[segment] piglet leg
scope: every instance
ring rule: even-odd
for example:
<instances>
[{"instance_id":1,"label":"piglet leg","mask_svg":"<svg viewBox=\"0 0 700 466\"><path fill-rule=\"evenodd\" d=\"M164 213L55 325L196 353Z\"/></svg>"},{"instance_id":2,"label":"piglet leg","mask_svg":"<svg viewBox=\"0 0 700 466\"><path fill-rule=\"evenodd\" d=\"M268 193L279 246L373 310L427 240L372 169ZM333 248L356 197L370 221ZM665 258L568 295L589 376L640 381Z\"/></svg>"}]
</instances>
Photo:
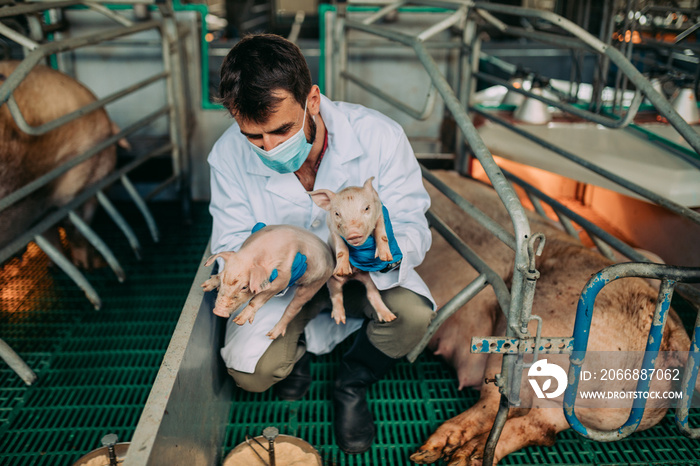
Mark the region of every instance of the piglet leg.
<instances>
[{"instance_id":1,"label":"piglet leg","mask_svg":"<svg viewBox=\"0 0 700 466\"><path fill-rule=\"evenodd\" d=\"M377 313L379 322L389 322L397 318L385 304L382 299L379 291L369 275L369 273L363 272L358 272L352 277L365 285L368 300Z\"/></svg>"},{"instance_id":2,"label":"piglet leg","mask_svg":"<svg viewBox=\"0 0 700 466\"><path fill-rule=\"evenodd\" d=\"M281 318L273 328L267 335L273 340L277 338L281 335L284 336L288 325L298 314L301 309L307 302L311 300L316 293L323 285L326 281L321 280L298 286L296 290L294 298L291 300Z\"/></svg>"},{"instance_id":3,"label":"piglet leg","mask_svg":"<svg viewBox=\"0 0 700 466\"><path fill-rule=\"evenodd\" d=\"M217 275L213 275L201 285L201 286L205 292L209 292L219 288L220 286L220 281L218 273Z\"/></svg>"},{"instance_id":4,"label":"piglet leg","mask_svg":"<svg viewBox=\"0 0 700 466\"><path fill-rule=\"evenodd\" d=\"M376 244L376 248L375 257L379 257L383 261L389 261L393 260L393 256L391 252L385 227L383 214L380 214L373 233Z\"/></svg>"},{"instance_id":5,"label":"piglet leg","mask_svg":"<svg viewBox=\"0 0 700 466\"><path fill-rule=\"evenodd\" d=\"M327 283L329 289L332 306L332 310L331 317L335 320L336 324L346 323L346 316L344 306L343 294L342 289L343 285L347 280L341 277L332 276Z\"/></svg>"},{"instance_id":6,"label":"piglet leg","mask_svg":"<svg viewBox=\"0 0 700 466\"><path fill-rule=\"evenodd\" d=\"M348 276L352 274L352 268L349 259L349 251L347 246L340 236L331 232L332 240L336 258L336 265L333 274L337 276Z\"/></svg>"},{"instance_id":7,"label":"piglet leg","mask_svg":"<svg viewBox=\"0 0 700 466\"><path fill-rule=\"evenodd\" d=\"M253 297L245 308L232 320L238 325L243 325L247 322L252 323L255 315L260 308L280 290L269 290L269 289L264 292L260 293Z\"/></svg>"}]
</instances>

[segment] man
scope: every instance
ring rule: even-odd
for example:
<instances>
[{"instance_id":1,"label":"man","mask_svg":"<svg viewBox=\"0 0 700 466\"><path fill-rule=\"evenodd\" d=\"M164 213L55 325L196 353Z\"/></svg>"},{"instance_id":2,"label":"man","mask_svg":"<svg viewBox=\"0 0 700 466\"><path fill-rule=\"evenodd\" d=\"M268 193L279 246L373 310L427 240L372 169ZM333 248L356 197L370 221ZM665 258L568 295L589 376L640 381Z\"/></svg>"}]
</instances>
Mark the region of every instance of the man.
<instances>
[{"instance_id":1,"label":"man","mask_svg":"<svg viewBox=\"0 0 700 466\"><path fill-rule=\"evenodd\" d=\"M421 172L405 134L399 125L379 113L357 105L329 101L313 83L303 53L294 44L278 36L264 34L246 37L233 47L221 67L220 100L236 121L218 140L208 158L211 169L213 231L211 247L213 253L238 249L256 223L300 225L327 241L326 211L316 206L306 192L322 188L336 191L347 186L360 186L372 175L381 200L389 212L395 236L404 258L399 264L391 264L382 272L370 273L386 304L398 318L390 322L379 322L362 289L350 282L344 289L345 305L349 318L346 324L336 324L324 310L331 310L330 300L325 286L301 311L289 325L286 334L272 341L265 334L275 325L293 295L293 290L271 299L256 315L253 323L239 326L229 319L222 356L237 385L246 391L261 392L275 384L276 395L289 401L303 397L311 382L309 366L310 354L328 354L340 341L359 329L353 345L343 357L334 388L334 423L337 444L347 453L362 453L370 448L376 432L366 398L367 387L378 380L419 342L433 317L434 303L426 286L413 269L421 263L432 241L425 216L430 200L422 184Z\"/></svg>"}]
</instances>

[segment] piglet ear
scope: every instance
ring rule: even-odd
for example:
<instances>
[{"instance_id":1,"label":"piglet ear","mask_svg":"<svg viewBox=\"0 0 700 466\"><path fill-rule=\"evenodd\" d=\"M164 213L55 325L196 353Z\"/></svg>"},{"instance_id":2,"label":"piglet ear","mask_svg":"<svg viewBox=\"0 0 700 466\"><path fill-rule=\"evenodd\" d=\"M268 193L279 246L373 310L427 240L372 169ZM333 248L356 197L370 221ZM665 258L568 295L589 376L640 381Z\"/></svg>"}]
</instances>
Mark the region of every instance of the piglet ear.
<instances>
[{"instance_id":1,"label":"piglet ear","mask_svg":"<svg viewBox=\"0 0 700 466\"><path fill-rule=\"evenodd\" d=\"M364 182L363 187L364 190L370 192L375 191L372 185L372 180L373 182L374 178L373 176L369 178Z\"/></svg>"},{"instance_id":2,"label":"piglet ear","mask_svg":"<svg viewBox=\"0 0 700 466\"><path fill-rule=\"evenodd\" d=\"M327 189L320 189L310 192L306 191L311 197L314 203L324 210L330 210L330 205L335 196L335 193Z\"/></svg>"},{"instance_id":3,"label":"piglet ear","mask_svg":"<svg viewBox=\"0 0 700 466\"><path fill-rule=\"evenodd\" d=\"M221 257L226 262L235 257L235 252L231 251L228 251L219 253L213 255L208 258L204 265L207 266L211 266L217 258Z\"/></svg>"},{"instance_id":4,"label":"piglet ear","mask_svg":"<svg viewBox=\"0 0 700 466\"><path fill-rule=\"evenodd\" d=\"M249 284L249 288L252 293L257 294L267 288L270 284L270 273L263 266L257 265L250 269Z\"/></svg>"}]
</instances>

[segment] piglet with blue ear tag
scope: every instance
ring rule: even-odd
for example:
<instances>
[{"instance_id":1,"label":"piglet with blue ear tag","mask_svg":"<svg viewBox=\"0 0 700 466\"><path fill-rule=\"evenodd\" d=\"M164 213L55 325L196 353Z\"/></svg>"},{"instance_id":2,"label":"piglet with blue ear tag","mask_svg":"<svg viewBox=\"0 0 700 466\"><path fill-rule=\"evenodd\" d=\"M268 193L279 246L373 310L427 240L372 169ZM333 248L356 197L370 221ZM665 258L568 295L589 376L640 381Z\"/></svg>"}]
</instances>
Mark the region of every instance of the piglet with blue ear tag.
<instances>
[{"instance_id":1,"label":"piglet with blue ear tag","mask_svg":"<svg viewBox=\"0 0 700 466\"><path fill-rule=\"evenodd\" d=\"M290 225L272 225L256 224L252 234L244 242L238 252L223 252L213 255L206 261L205 266L211 266L217 258L222 258L225 264L221 272L213 276L201 285L205 291L219 289L213 313L222 317L228 317L242 305L250 300L249 304L232 320L239 325L252 322L256 313L268 300L291 285L296 285L295 294L279 321L267 335L273 340L285 334L287 326L302 308L331 277L334 267L334 260L329 246L316 236L304 229Z\"/></svg>"},{"instance_id":2,"label":"piglet with blue ear tag","mask_svg":"<svg viewBox=\"0 0 700 466\"><path fill-rule=\"evenodd\" d=\"M380 294L368 272L385 272L395 269L400 265L402 254L394 236L387 209L382 205L377 192L372 185L373 177L369 177L361 187L354 186L345 188L336 193L326 189L320 189L308 193L318 206L328 211L327 222L330 233L329 240L336 256L336 265L333 276L328 284L333 308L332 315L336 323L345 322L345 313L342 290L342 285L352 278L361 282L366 286L368 300L377 313L379 321L393 321L396 317L383 302Z\"/></svg>"}]
</instances>

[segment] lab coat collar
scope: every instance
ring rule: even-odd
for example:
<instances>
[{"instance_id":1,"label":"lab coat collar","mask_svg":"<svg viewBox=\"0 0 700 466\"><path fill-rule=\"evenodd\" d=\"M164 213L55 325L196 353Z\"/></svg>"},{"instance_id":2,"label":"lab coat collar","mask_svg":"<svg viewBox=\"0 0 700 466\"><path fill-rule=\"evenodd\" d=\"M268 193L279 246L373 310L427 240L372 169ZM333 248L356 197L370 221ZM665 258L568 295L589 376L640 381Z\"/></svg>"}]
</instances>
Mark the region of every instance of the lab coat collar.
<instances>
[{"instance_id":1,"label":"lab coat collar","mask_svg":"<svg viewBox=\"0 0 700 466\"><path fill-rule=\"evenodd\" d=\"M337 191L346 185L349 179L349 174L344 165L363 154L363 150L346 116L326 97L321 94L321 107L320 112L329 135L328 145L319 169L315 183L314 190L323 188ZM310 199L296 177L293 173L279 174L262 163L254 152L250 150L250 162L247 167L248 174L269 177L265 188L270 192L298 205L305 207L309 205Z\"/></svg>"}]
</instances>

